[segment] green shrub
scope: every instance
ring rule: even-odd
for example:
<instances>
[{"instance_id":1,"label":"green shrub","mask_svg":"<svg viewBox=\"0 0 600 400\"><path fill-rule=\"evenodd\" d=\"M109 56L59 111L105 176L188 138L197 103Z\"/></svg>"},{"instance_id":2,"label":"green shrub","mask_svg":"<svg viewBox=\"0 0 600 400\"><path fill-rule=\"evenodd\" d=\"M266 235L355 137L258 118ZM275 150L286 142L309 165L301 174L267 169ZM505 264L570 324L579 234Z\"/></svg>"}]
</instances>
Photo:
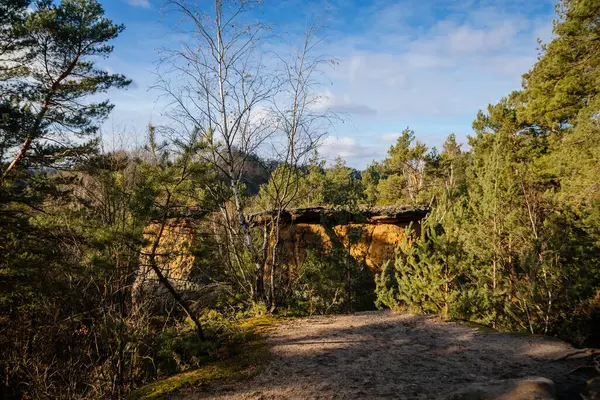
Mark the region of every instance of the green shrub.
<instances>
[{"instance_id":1,"label":"green shrub","mask_svg":"<svg viewBox=\"0 0 600 400\"><path fill-rule=\"evenodd\" d=\"M458 300L461 296L461 289L459 282L464 278L462 255L457 242L448 237L439 226L424 224L421 238L415 238L409 227L407 235L399 245L394 263L389 262L384 265L381 272L376 276L376 304L379 308L388 307L393 309L404 306L419 312L438 314L448 318L457 314Z\"/></svg>"},{"instance_id":2,"label":"green shrub","mask_svg":"<svg viewBox=\"0 0 600 400\"><path fill-rule=\"evenodd\" d=\"M374 302L374 283L372 274L366 265L353 259L344 248L335 244L331 250L325 251L320 248L308 249L306 258L298 273L298 277L293 284L292 294L288 304L288 312L294 315L304 315L336 313L372 309Z\"/></svg>"}]
</instances>

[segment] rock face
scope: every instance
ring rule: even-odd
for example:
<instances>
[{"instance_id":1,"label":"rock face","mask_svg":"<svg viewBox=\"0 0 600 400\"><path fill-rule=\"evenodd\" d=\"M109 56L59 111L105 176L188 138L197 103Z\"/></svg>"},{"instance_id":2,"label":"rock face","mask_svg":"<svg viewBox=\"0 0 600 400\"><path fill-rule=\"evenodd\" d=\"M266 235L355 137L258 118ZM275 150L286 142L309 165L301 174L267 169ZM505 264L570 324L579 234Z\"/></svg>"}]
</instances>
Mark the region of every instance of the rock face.
<instances>
[{"instance_id":1,"label":"rock face","mask_svg":"<svg viewBox=\"0 0 600 400\"><path fill-rule=\"evenodd\" d=\"M407 236L407 229L410 225L417 235L420 230L420 222L427 214L428 210L423 208L400 206L362 208L354 212L321 208L296 209L284 212L281 219L281 246L284 263L298 267L302 265L310 248L328 251L335 246L344 246L355 260L366 263L373 271L377 271L387 260L393 259L399 242ZM141 260L141 269L134 284L134 294L149 291L156 296L167 294L150 267L148 254L152 252L152 243L160 232L160 243L156 250L156 261L162 272L176 289L186 297L197 296L200 289L191 282L190 277L193 273L195 259L189 250L197 233L198 225L193 217L185 216L168 220L162 231L158 223L150 225L146 228L144 235L150 244L143 250ZM251 216L250 223L258 228L271 220L273 214L268 212Z\"/></svg>"},{"instance_id":2,"label":"rock face","mask_svg":"<svg viewBox=\"0 0 600 400\"><path fill-rule=\"evenodd\" d=\"M190 253L189 248L194 238L195 228L191 220L187 219L175 218L168 220L161 233L161 224L156 223L148 226L144 232L144 237L149 241L149 245L144 248L140 260L141 267L133 286L134 293L139 294L149 291L155 296L167 295L166 289L161 286L156 275L150 267L149 255L152 251L153 242L159 233L161 235L160 243L156 250L156 261L164 276L168 278L172 285L177 289L184 292L188 289L192 289L188 279L192 273L194 262L194 256Z\"/></svg>"},{"instance_id":3,"label":"rock face","mask_svg":"<svg viewBox=\"0 0 600 400\"><path fill-rule=\"evenodd\" d=\"M336 225L329 228L319 224L302 223L285 226L282 232L282 246L284 250L284 257L287 263L291 263L296 266L301 266L305 259L308 249L321 247L326 250L331 249L334 243L344 246L355 260L365 262L372 270L378 270L386 261L394 258L396 246L406 237L408 225L382 224L362 224Z\"/></svg>"},{"instance_id":4,"label":"rock face","mask_svg":"<svg viewBox=\"0 0 600 400\"><path fill-rule=\"evenodd\" d=\"M420 221L428 214L428 209L404 206L387 206L362 208L354 212L329 210L324 208L314 208L290 210L282 214L281 244L285 261L299 267L306 257L307 249L318 246L326 251L336 245L340 245L349 250L353 258L360 262L364 262L374 271L378 270L385 262L394 258L397 246L407 235L409 225L417 236L420 232ZM273 216L268 213L263 213L252 217L251 221L256 225L263 225Z\"/></svg>"}]
</instances>

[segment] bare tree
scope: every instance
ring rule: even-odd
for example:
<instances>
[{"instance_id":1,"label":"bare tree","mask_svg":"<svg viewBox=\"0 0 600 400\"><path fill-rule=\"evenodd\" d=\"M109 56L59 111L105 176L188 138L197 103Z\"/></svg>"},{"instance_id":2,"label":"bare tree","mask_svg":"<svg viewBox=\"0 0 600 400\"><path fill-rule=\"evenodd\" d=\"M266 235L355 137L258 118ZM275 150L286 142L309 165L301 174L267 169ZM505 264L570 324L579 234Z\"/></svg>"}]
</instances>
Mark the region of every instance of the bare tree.
<instances>
[{"instance_id":1,"label":"bare tree","mask_svg":"<svg viewBox=\"0 0 600 400\"><path fill-rule=\"evenodd\" d=\"M326 134L333 120L339 118L334 112L320 110L319 105L324 100L320 92L321 82L318 77L327 65L334 64L335 60L321 54L313 55L323 41L318 35L322 27L321 20L315 19L307 28L301 42L288 58L277 54L282 68L280 80L281 84L279 96L273 101L270 110L277 124L277 132L283 136L283 140L273 145L277 160L282 163L272 176L265 194L269 199L271 218L270 224L271 254L267 260L269 264L269 300L271 311L275 311L277 298L275 276L275 272L279 266L279 252L281 236L281 214L296 201L299 195L301 166L306 164L307 158L318 146Z\"/></svg>"},{"instance_id":2,"label":"bare tree","mask_svg":"<svg viewBox=\"0 0 600 400\"><path fill-rule=\"evenodd\" d=\"M296 195L298 166L324 135L325 115L316 113L319 96L314 92L318 82L314 75L328 59L310 56L319 42L316 36L320 26L316 23L311 24L299 49L289 59L278 52L283 42L268 26L260 22L245 23L250 11L261 3L254 0L215 0L211 5L199 0L168 0L166 12L173 11L183 17L177 29L186 37L176 48L163 51L158 74L157 87L171 100L166 113L174 121L170 134L174 139L187 132L198 131L207 147L202 156L214 165L225 182L223 187L206 189L220 199L225 191L234 207L228 207L227 202L221 202L220 211L225 222L228 244L238 241L251 260L254 270L252 274L252 297L255 302L274 302L273 266L277 259L276 248L268 258L269 239L275 235L275 244L279 243L279 224L281 213ZM266 225L259 238L255 238L250 225L244 201L243 185L245 169L249 157L259 152L271 150L277 163L286 167L284 177L278 184L274 198L277 211L268 231ZM271 258L271 291L267 293L265 282L265 269ZM236 264L242 264L243 257L236 253ZM231 249L240 249L232 244Z\"/></svg>"},{"instance_id":3,"label":"bare tree","mask_svg":"<svg viewBox=\"0 0 600 400\"><path fill-rule=\"evenodd\" d=\"M259 302L265 298L263 278L264 266L260 252L254 242L243 204L242 193L242 177L247 158L257 150L274 131L263 105L278 92L276 76L268 72L259 48L264 38L271 34L269 28L262 23L248 24L242 23L242 16L259 4L252 0L227 1L215 0L211 6L200 0L169 0L166 6L168 11L175 11L183 17L179 27L190 39L180 43L178 49L164 50L157 85L171 100L168 113L175 123L174 136L190 130L198 129L210 149L203 154L217 168L227 183L227 188L235 205L235 215L230 215L224 203L220 209L226 220L231 222L228 227L232 236L241 238L255 268L254 296Z\"/></svg>"}]
</instances>

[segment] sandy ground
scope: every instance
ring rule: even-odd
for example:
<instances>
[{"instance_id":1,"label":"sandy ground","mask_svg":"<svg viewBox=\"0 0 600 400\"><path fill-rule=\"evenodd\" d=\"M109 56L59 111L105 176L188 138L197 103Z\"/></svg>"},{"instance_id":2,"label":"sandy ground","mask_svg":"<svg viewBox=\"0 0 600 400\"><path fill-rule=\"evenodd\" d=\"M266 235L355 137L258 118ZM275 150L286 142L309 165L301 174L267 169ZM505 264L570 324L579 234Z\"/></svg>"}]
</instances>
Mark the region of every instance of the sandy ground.
<instances>
[{"instance_id":1,"label":"sandy ground","mask_svg":"<svg viewBox=\"0 0 600 400\"><path fill-rule=\"evenodd\" d=\"M564 394L570 384L569 373L581 365L583 360L551 361L573 350L571 346L562 342L543 338L484 331L463 323L443 322L436 318L384 312L369 312L350 315L315 317L295 320L278 326L268 338L274 357L264 372L243 383L206 389L190 388L172 398L189 400L202 399L428 399L446 398L450 393L474 383L531 376L540 376L554 380L562 393L558 398L580 398L576 393Z\"/></svg>"}]
</instances>

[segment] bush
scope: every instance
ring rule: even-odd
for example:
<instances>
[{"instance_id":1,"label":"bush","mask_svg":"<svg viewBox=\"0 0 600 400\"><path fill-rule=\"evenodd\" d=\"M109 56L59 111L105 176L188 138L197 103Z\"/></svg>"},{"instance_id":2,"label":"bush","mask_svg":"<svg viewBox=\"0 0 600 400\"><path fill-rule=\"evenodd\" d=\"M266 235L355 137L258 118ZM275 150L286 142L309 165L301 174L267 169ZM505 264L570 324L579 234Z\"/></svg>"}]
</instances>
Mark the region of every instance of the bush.
<instances>
[{"instance_id":1,"label":"bush","mask_svg":"<svg viewBox=\"0 0 600 400\"><path fill-rule=\"evenodd\" d=\"M592 298L584 300L578 305L574 309L573 313L565 316L565 319L561 325L561 330L557 333L562 337L569 338L570 342L579 346L596 347L600 347L600 289Z\"/></svg>"},{"instance_id":2,"label":"bush","mask_svg":"<svg viewBox=\"0 0 600 400\"><path fill-rule=\"evenodd\" d=\"M298 273L298 277L293 283L292 293L288 305L288 312L294 315L307 315L337 313L372 309L374 302L374 283L372 274L364 263L358 262L348 254L348 251L341 246L335 244L331 250L325 251L319 246L313 249L308 249L306 258Z\"/></svg>"},{"instance_id":3,"label":"bush","mask_svg":"<svg viewBox=\"0 0 600 400\"><path fill-rule=\"evenodd\" d=\"M461 293L461 288L458 283L463 277L461 258L463 254L457 242L449 238L439 226L433 226L425 224L423 228L422 237L415 239L410 228L408 234L399 245L394 263L389 262L384 265L382 271L376 277L376 303L379 308L385 307L394 308L405 306L418 312L439 314L447 318L457 315L456 307Z\"/></svg>"}]
</instances>

